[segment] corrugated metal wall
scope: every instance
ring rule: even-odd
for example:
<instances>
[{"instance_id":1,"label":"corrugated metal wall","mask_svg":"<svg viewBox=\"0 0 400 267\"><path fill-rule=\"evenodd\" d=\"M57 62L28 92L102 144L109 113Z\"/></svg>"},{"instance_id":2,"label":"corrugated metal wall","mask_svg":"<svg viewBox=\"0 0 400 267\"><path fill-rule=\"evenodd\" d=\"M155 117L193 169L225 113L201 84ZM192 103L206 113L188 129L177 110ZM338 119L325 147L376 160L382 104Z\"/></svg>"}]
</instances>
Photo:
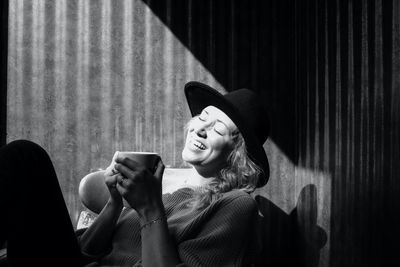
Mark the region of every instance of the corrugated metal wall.
<instances>
[{"instance_id":1,"label":"corrugated metal wall","mask_svg":"<svg viewBox=\"0 0 400 267\"><path fill-rule=\"evenodd\" d=\"M182 90L186 80L201 80L224 91L246 86L258 92L270 111L271 137L265 145L271 166L271 178L267 186L257 191L261 212L265 215L264 236L266 243L260 265L299 266L389 266L387 254L392 248L389 241L396 241L396 213L399 209L400 165L399 123L400 105L400 2L390 0L330 1L326 0L216 1L160 1L10 0L9 22L7 140L26 138L42 144L52 156L72 218L76 220L80 206L77 194L78 181L90 170L107 166L114 150L156 150L161 154L165 164L176 167L184 166L179 155L183 144L183 126L189 116Z\"/></svg>"},{"instance_id":2,"label":"corrugated metal wall","mask_svg":"<svg viewBox=\"0 0 400 267\"><path fill-rule=\"evenodd\" d=\"M6 142L6 137L7 105L7 65L8 65L7 61L8 57L7 53L8 47L8 5L8 1L2 1L0 4L0 50L4 52L0 54L0 62L1 66L3 66L0 70L0 145L4 145Z\"/></svg>"},{"instance_id":3,"label":"corrugated metal wall","mask_svg":"<svg viewBox=\"0 0 400 267\"><path fill-rule=\"evenodd\" d=\"M400 152L399 138L400 98L400 2L383 0L341 1L311 1L297 1L296 12L296 35L297 42L296 63L297 106L299 165L328 172L332 177L330 233L330 266L398 266L399 261L392 256L399 238L400 184L399 156Z\"/></svg>"},{"instance_id":4,"label":"corrugated metal wall","mask_svg":"<svg viewBox=\"0 0 400 267\"><path fill-rule=\"evenodd\" d=\"M73 219L76 220L78 210L77 187L80 179L92 169L103 168L108 165L115 150L154 151L160 153L166 165L178 167L182 166L180 152L183 146L183 126L189 118L189 112L184 99L183 86L189 80L200 80L223 89L210 74L176 38L142 1L97 1L43 0L33 1L11 0L9 12L9 41L7 141L22 138L33 140L44 146L52 157Z\"/></svg>"}]
</instances>

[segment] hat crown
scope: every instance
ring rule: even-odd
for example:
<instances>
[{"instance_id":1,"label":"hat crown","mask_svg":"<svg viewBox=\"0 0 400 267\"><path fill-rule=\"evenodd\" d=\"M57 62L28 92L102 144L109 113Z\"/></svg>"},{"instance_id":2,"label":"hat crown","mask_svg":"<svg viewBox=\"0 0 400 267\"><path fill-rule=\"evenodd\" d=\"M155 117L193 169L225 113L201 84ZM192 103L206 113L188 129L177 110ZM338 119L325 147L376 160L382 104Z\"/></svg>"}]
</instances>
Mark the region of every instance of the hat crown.
<instances>
[{"instance_id":1,"label":"hat crown","mask_svg":"<svg viewBox=\"0 0 400 267\"><path fill-rule=\"evenodd\" d=\"M267 139L269 135L269 122L267 114L261 103L259 98L257 94L250 90L246 88L242 88L231 92L224 95L227 101L231 103L237 110L243 121L248 129L251 130L261 144L263 144Z\"/></svg>"}]
</instances>

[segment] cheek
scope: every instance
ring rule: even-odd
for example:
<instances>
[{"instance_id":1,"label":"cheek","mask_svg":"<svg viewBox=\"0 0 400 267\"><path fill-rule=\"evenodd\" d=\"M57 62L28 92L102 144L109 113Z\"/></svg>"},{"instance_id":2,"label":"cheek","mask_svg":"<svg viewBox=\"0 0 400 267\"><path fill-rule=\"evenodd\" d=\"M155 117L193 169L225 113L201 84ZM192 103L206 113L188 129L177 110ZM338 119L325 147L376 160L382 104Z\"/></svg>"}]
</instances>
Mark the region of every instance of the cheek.
<instances>
[{"instance_id":1,"label":"cheek","mask_svg":"<svg viewBox=\"0 0 400 267\"><path fill-rule=\"evenodd\" d=\"M197 119L192 120L189 124L187 130L188 128L188 133L192 131L196 128L197 128L201 126L201 122Z\"/></svg>"},{"instance_id":2,"label":"cheek","mask_svg":"<svg viewBox=\"0 0 400 267\"><path fill-rule=\"evenodd\" d=\"M187 144L189 140L189 137L191 133L193 130L189 128L186 133L185 144Z\"/></svg>"},{"instance_id":3,"label":"cheek","mask_svg":"<svg viewBox=\"0 0 400 267\"><path fill-rule=\"evenodd\" d=\"M225 158L226 160L232 151L232 146L230 145L228 145L224 147L221 153Z\"/></svg>"},{"instance_id":4,"label":"cheek","mask_svg":"<svg viewBox=\"0 0 400 267\"><path fill-rule=\"evenodd\" d=\"M231 152L233 147L231 142L228 140L227 140L221 139L223 140L219 140L214 143L214 151L218 153L220 155L224 156L228 156L230 152Z\"/></svg>"}]
</instances>

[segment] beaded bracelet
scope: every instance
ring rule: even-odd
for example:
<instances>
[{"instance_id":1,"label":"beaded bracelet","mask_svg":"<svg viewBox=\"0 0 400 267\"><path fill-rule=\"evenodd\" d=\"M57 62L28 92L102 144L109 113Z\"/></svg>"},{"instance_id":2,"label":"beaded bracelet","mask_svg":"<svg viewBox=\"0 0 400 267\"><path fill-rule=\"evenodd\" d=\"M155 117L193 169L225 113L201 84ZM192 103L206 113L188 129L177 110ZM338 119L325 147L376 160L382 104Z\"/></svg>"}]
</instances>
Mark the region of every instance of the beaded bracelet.
<instances>
[{"instance_id":1,"label":"beaded bracelet","mask_svg":"<svg viewBox=\"0 0 400 267\"><path fill-rule=\"evenodd\" d=\"M161 216L163 217L160 217L145 223L140 227L140 230L145 229L143 228L149 227L154 224L158 222L161 222L165 220L165 216Z\"/></svg>"}]
</instances>

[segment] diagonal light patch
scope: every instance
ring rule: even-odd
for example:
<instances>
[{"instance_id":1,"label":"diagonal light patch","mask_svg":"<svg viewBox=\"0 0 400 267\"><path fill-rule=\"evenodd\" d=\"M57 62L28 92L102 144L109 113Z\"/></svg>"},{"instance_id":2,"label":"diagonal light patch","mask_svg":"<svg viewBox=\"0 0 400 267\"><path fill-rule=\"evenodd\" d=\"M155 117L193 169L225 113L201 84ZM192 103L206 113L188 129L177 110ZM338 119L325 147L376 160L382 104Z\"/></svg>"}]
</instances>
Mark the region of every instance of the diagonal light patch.
<instances>
[{"instance_id":1,"label":"diagonal light patch","mask_svg":"<svg viewBox=\"0 0 400 267\"><path fill-rule=\"evenodd\" d=\"M131 43L132 54L143 51L142 58L144 71L142 84L139 85L144 92L144 122L155 120L160 124L157 129L157 123L138 124L133 126L137 131L136 136L141 137L143 132L147 133L152 132L157 134L152 136L153 140L140 139L140 144L153 143L156 150L163 154L168 151L172 152L172 161L168 162L172 166L180 166L180 146L183 134L183 123L189 119L190 114L183 93L184 84L193 80L205 83L215 88L222 93L226 93L224 87L217 81L213 75L178 38L170 29L143 1L134 1L125 21L129 21L128 16L133 13L132 23L125 25L125 33L134 32L130 40L125 40L127 48ZM139 59L134 56L125 58L125 65L134 67L134 71L138 64L129 60ZM161 142L165 145L157 147L158 142L157 136L167 137ZM154 112L154 106L163 106L164 111ZM156 90L162 99L155 95ZM144 25L140 28L135 27L139 24ZM133 87L138 85L132 80ZM167 14L167 22L171 14ZM143 41L137 38L143 36Z\"/></svg>"},{"instance_id":2,"label":"diagonal light patch","mask_svg":"<svg viewBox=\"0 0 400 267\"><path fill-rule=\"evenodd\" d=\"M194 55L179 39L161 19L142 1L135 1L135 7L140 9L143 8L145 17L145 56L145 62L149 62L151 64L146 64L146 69L145 73L147 82L148 81L153 78L152 73L154 58L161 60L166 64L162 75L166 85L165 91L166 90L168 96L168 91L172 90L175 83L171 77L178 76L179 81L184 81L196 80L207 84L215 88L222 93L226 92L225 88L218 82L212 74ZM179 68L175 67L177 62L179 62L180 66ZM170 14L167 14L167 21L170 16ZM159 36L162 36L162 41L160 40Z\"/></svg>"},{"instance_id":3,"label":"diagonal light patch","mask_svg":"<svg viewBox=\"0 0 400 267\"><path fill-rule=\"evenodd\" d=\"M256 190L255 194L263 196L272 202L287 214L290 215L295 209L297 214L297 222L302 224L317 223L313 226L321 227L329 239L330 235L331 201L331 193L332 179L331 174L317 170L309 169L295 165L285 154L272 140L268 139L264 146L269 160L270 168L270 178L268 183L265 187ZM309 194L303 191L310 187L315 188L316 194L314 199L308 195L304 198L304 194ZM329 259L329 242L327 242L321 250L321 254L324 254L325 259ZM306 233L306 236L313 236L312 233ZM315 214L317 218L310 218ZM311 227L306 231L312 231Z\"/></svg>"}]
</instances>

